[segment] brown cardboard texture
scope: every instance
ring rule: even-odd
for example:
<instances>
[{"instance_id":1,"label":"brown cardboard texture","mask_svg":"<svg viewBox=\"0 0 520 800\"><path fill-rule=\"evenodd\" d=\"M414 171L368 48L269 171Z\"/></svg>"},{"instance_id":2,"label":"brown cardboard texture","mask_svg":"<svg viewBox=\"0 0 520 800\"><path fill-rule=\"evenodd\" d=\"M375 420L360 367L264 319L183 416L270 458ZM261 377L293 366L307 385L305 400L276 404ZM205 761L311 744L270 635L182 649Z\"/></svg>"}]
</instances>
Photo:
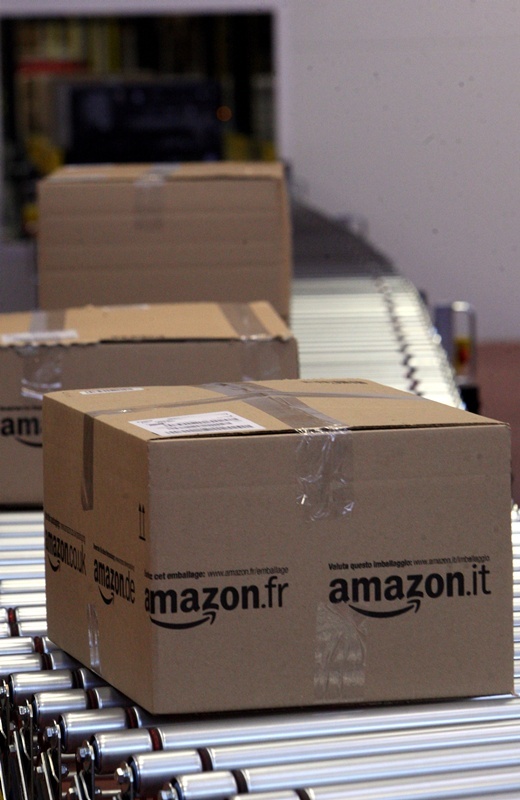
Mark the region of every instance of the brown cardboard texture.
<instances>
[{"instance_id":1,"label":"brown cardboard texture","mask_svg":"<svg viewBox=\"0 0 520 800\"><path fill-rule=\"evenodd\" d=\"M45 392L57 389L192 383L290 377L298 377L297 343L289 329L268 302L248 304L196 303L74 308L50 312L0 314L0 505L43 505L41 398Z\"/></svg>"},{"instance_id":2,"label":"brown cardboard texture","mask_svg":"<svg viewBox=\"0 0 520 800\"><path fill-rule=\"evenodd\" d=\"M150 302L218 301L229 302L269 301L282 317L288 318L292 264L290 218L283 168L279 162L221 162L166 165L109 165L65 166L39 182L38 276L40 308L48 309L82 305L87 302L99 305Z\"/></svg>"},{"instance_id":3,"label":"brown cardboard texture","mask_svg":"<svg viewBox=\"0 0 520 800\"><path fill-rule=\"evenodd\" d=\"M221 712L230 710L365 703L510 693L513 689L512 576L509 429L504 424L367 381L280 381L188 387L160 387L109 394L73 391L46 394L44 400L45 522L49 638L153 713Z\"/></svg>"}]
</instances>

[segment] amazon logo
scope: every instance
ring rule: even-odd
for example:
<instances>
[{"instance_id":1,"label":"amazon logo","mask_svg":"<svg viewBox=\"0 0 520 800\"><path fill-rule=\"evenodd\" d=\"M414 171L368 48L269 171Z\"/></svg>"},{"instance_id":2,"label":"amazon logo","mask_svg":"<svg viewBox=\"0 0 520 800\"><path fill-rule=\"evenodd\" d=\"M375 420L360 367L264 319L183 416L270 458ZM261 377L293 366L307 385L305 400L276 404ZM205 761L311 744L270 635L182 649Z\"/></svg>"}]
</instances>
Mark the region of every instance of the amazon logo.
<instances>
[{"instance_id":1,"label":"amazon logo","mask_svg":"<svg viewBox=\"0 0 520 800\"><path fill-rule=\"evenodd\" d=\"M188 587L181 590L170 589L145 589L145 608L152 623L162 628L173 630L183 630L199 627L206 624L213 625L219 613L265 609L282 608L285 590L289 587L289 583L281 583L276 574L270 576L266 583L262 585L251 584L238 586L230 585L222 587L209 586L203 587Z\"/></svg>"},{"instance_id":2,"label":"amazon logo","mask_svg":"<svg viewBox=\"0 0 520 800\"><path fill-rule=\"evenodd\" d=\"M61 562L62 561L57 561L53 560L51 556L47 553L47 560L50 567L53 572L57 572L60 570Z\"/></svg>"},{"instance_id":3,"label":"amazon logo","mask_svg":"<svg viewBox=\"0 0 520 800\"><path fill-rule=\"evenodd\" d=\"M94 580L97 584L100 595L103 601L106 605L110 605L114 603L115 597L119 597L128 602L134 605L136 596L135 587L135 582L130 571L123 572L104 562L99 559L94 559Z\"/></svg>"},{"instance_id":4,"label":"amazon logo","mask_svg":"<svg viewBox=\"0 0 520 800\"><path fill-rule=\"evenodd\" d=\"M61 564L81 574L86 575L86 560L83 545L77 547L46 529L45 532L45 548L47 557L47 561L52 571L56 572L61 569Z\"/></svg>"},{"instance_id":5,"label":"amazon logo","mask_svg":"<svg viewBox=\"0 0 520 800\"><path fill-rule=\"evenodd\" d=\"M21 444L29 447L38 448L42 448L42 433L41 418L39 414L27 415L28 408L24 407L19 409L9 409L11 413L0 418L0 436L7 438L12 438ZM22 414L13 414L13 412L20 411L25 412ZM34 410L40 411L40 408Z\"/></svg>"},{"instance_id":6,"label":"amazon logo","mask_svg":"<svg viewBox=\"0 0 520 800\"><path fill-rule=\"evenodd\" d=\"M150 615L150 619L153 624L163 628L174 630L180 630L197 627L207 622L211 625L213 624L216 618L216 611L207 611L202 614L202 616L196 619L183 622L168 622L159 618L154 617Z\"/></svg>"},{"instance_id":7,"label":"amazon logo","mask_svg":"<svg viewBox=\"0 0 520 800\"><path fill-rule=\"evenodd\" d=\"M332 580L329 585L329 603L334 604L346 604L354 611L366 617L385 619L401 616L408 613L418 613L423 602L444 597L471 597L491 594L488 581L491 571L485 564L473 564L471 573L461 571L420 573L401 575L390 575L384 578L377 576L357 576L351 579L339 578Z\"/></svg>"}]
</instances>

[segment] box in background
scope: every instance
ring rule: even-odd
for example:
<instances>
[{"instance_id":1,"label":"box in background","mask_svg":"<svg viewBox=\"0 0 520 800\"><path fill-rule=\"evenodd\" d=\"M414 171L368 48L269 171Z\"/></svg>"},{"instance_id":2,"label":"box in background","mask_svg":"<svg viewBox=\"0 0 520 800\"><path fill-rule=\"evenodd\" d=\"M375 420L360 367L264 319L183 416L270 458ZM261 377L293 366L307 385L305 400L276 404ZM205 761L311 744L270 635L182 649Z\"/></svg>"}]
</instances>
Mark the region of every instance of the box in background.
<instances>
[{"instance_id":1,"label":"box in background","mask_svg":"<svg viewBox=\"0 0 520 800\"><path fill-rule=\"evenodd\" d=\"M231 302L269 301L281 316L288 320L292 269L292 251L290 213L283 167L279 162L216 162L212 163L95 165L63 167L38 183L39 222L38 245L39 305L45 309L82 305L86 302L97 304L202 301Z\"/></svg>"},{"instance_id":2,"label":"box in background","mask_svg":"<svg viewBox=\"0 0 520 800\"><path fill-rule=\"evenodd\" d=\"M298 356L296 340L283 321L267 302L247 304L196 303L74 308L57 311L11 313L0 315L0 497L0 505L43 505L41 398L46 391L61 389L156 384L195 383L298 376Z\"/></svg>"},{"instance_id":3,"label":"box in background","mask_svg":"<svg viewBox=\"0 0 520 800\"><path fill-rule=\"evenodd\" d=\"M48 624L51 639L153 713L190 713L434 699L509 693L513 690L513 644L511 550L510 444L508 425L364 380L280 381L195 387L161 387L107 394L74 391L47 394L44 399L45 518Z\"/></svg>"}]
</instances>

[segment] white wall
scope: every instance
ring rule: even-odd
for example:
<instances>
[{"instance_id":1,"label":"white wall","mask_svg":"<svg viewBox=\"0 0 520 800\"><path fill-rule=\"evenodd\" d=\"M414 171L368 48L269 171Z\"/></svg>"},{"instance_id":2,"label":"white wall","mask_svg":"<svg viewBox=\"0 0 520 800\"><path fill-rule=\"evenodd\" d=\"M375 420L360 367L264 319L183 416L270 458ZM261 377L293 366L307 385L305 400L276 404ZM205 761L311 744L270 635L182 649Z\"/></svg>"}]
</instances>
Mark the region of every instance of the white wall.
<instances>
[{"instance_id":1,"label":"white wall","mask_svg":"<svg viewBox=\"0 0 520 800\"><path fill-rule=\"evenodd\" d=\"M311 204L333 214L357 214L368 220L370 238L418 288L425 290L431 304L463 298L476 306L479 340L520 339L520 6L519 0L289 0L280 74L284 100L280 142L283 155L292 163L297 181Z\"/></svg>"},{"instance_id":2,"label":"white wall","mask_svg":"<svg viewBox=\"0 0 520 800\"><path fill-rule=\"evenodd\" d=\"M479 339L520 339L519 291L520 287L520 29L520 0L0 0L0 14L134 12L146 9L151 13L198 11L276 10L278 19L275 47L278 77L277 127L280 153L293 165L296 180L309 203L331 214L350 214L367 218L371 240L394 261L400 271L428 294L430 304L463 298L476 306Z\"/></svg>"}]
</instances>

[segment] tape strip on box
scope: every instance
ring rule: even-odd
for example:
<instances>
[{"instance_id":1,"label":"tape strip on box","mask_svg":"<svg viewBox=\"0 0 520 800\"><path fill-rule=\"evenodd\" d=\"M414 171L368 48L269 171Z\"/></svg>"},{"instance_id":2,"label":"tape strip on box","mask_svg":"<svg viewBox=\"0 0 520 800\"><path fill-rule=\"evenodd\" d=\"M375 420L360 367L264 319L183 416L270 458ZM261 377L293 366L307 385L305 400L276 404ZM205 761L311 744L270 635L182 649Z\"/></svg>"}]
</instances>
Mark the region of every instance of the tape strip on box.
<instances>
[{"instance_id":1,"label":"tape strip on box","mask_svg":"<svg viewBox=\"0 0 520 800\"><path fill-rule=\"evenodd\" d=\"M314 694L316 703L346 702L362 701L364 697L363 692L366 676L366 655L367 621L354 620L354 616L348 608L340 611L327 603L321 602L317 606L316 625L314 683Z\"/></svg>"},{"instance_id":2,"label":"tape strip on box","mask_svg":"<svg viewBox=\"0 0 520 800\"><path fill-rule=\"evenodd\" d=\"M247 340L268 339L272 338L272 336L255 313L249 304L245 303L222 303L218 305L227 320L241 339Z\"/></svg>"},{"instance_id":3,"label":"tape strip on box","mask_svg":"<svg viewBox=\"0 0 520 800\"><path fill-rule=\"evenodd\" d=\"M134 182L134 212L135 227L139 229L148 230L155 230L164 227L165 219L165 176L158 171L151 170Z\"/></svg>"},{"instance_id":4,"label":"tape strip on box","mask_svg":"<svg viewBox=\"0 0 520 800\"><path fill-rule=\"evenodd\" d=\"M238 399L255 406L303 436L300 455L297 459L299 485L297 498L300 505L309 511L310 519L317 520L332 513L343 515L352 510L352 499L348 497L349 476L352 459L350 437L346 435L350 429L341 422L307 406L301 398L306 397L380 398L396 399L396 395L375 395L369 392L365 394L346 392L294 392L269 389L256 384L216 383L206 384L201 387L233 399ZM112 409L101 409L85 414L83 433L83 471L81 492L83 510L91 510L93 506L93 466L94 422L97 417L155 410L163 407L170 410L176 407L186 407L187 401L179 403L151 404L147 403ZM212 397L189 402L189 406L213 406L219 399ZM410 395L408 399L415 401L422 400L417 395ZM327 434L328 444L323 447L323 434ZM327 488L331 480L333 489ZM133 391L131 387L124 391Z\"/></svg>"},{"instance_id":5,"label":"tape strip on box","mask_svg":"<svg viewBox=\"0 0 520 800\"><path fill-rule=\"evenodd\" d=\"M352 443L349 429L343 423L308 406L299 398L283 392L267 391L252 382L246 386L238 384L208 385L213 389L233 398L242 400L286 424L301 435L298 439L296 454L297 501L310 521L346 515L353 509L353 499L351 495Z\"/></svg>"},{"instance_id":6,"label":"tape strip on box","mask_svg":"<svg viewBox=\"0 0 520 800\"><path fill-rule=\"evenodd\" d=\"M242 400L268 414L303 436L298 439L295 468L297 481L297 502L314 522L332 514L345 514L352 509L352 500L348 495L348 491L351 457L348 427L339 421L310 408L298 397L281 392L277 394L258 386L245 389L241 384L211 384L204 387L229 398ZM81 491L81 502L84 510L92 510L94 501L93 492L93 455L95 418L106 415L116 415L138 411L156 410L160 406L147 404L118 409L100 410L85 414L83 424L83 471ZM214 397L190 403L194 406L214 405L216 401ZM163 406L171 410L176 404L169 403ZM186 406L185 401L178 406Z\"/></svg>"},{"instance_id":7,"label":"tape strip on box","mask_svg":"<svg viewBox=\"0 0 520 800\"><path fill-rule=\"evenodd\" d=\"M28 334L29 342L15 348L17 354L22 360L21 396L25 398L41 400L44 394L49 391L59 390L62 386L62 369L63 349L53 346L48 346L52 340L52 344L58 344L63 333L65 316L63 311L36 311L31 314L31 322ZM45 343L37 344L41 339L45 337Z\"/></svg>"}]
</instances>

